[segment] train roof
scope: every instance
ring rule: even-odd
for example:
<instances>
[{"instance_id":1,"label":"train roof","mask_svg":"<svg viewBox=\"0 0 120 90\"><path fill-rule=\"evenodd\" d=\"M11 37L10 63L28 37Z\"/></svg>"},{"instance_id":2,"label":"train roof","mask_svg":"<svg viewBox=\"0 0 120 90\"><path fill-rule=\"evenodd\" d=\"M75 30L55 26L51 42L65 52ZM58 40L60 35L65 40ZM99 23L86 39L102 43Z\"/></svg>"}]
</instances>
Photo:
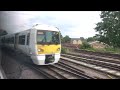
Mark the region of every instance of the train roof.
<instances>
[{"instance_id":1,"label":"train roof","mask_svg":"<svg viewBox=\"0 0 120 90\"><path fill-rule=\"evenodd\" d=\"M55 31L59 31L60 30L56 27L51 25L43 24L37 24L33 26L32 29L43 30ZM0 37L5 37L8 36L6 37L13 36L15 34L28 31L29 30L31 29L28 29L26 30L14 33L1 36Z\"/></svg>"},{"instance_id":2,"label":"train roof","mask_svg":"<svg viewBox=\"0 0 120 90\"><path fill-rule=\"evenodd\" d=\"M42 24L38 24L34 26L33 25L33 29L42 30L47 30L54 31L58 31L60 30L56 27L51 25Z\"/></svg>"}]
</instances>

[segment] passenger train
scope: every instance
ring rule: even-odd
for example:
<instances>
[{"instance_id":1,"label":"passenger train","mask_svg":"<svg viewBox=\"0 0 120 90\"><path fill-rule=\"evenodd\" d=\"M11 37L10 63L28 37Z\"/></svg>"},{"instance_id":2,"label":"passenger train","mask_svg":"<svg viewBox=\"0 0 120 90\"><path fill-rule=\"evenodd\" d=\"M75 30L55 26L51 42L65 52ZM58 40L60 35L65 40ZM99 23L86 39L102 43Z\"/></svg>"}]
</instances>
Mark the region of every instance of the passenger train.
<instances>
[{"instance_id":1,"label":"passenger train","mask_svg":"<svg viewBox=\"0 0 120 90\"><path fill-rule=\"evenodd\" d=\"M4 46L12 49L17 50L31 57L32 60L34 64L41 65L47 65L57 63L59 60L60 59L61 47L60 32L58 28L50 25L36 24L38 25L36 25L29 29L24 31L18 32L20 33L10 34L10 35L8 34L0 37L0 39L2 46Z\"/></svg>"}]
</instances>

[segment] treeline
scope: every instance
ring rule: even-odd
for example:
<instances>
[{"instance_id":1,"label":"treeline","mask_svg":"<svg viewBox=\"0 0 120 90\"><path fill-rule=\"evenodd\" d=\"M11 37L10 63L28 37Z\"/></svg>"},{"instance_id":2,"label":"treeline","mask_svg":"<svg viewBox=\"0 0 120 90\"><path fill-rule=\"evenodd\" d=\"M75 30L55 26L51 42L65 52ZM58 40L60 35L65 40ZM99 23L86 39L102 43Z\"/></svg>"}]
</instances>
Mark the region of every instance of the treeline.
<instances>
[{"instance_id":1,"label":"treeline","mask_svg":"<svg viewBox=\"0 0 120 90\"><path fill-rule=\"evenodd\" d=\"M80 37L80 40L83 42L89 42L98 40L99 39L95 36L91 37L85 38L84 37ZM61 42L64 43L70 43L71 39L67 34L64 38L61 33Z\"/></svg>"},{"instance_id":2,"label":"treeline","mask_svg":"<svg viewBox=\"0 0 120 90\"><path fill-rule=\"evenodd\" d=\"M96 35L97 38L98 36L98 40L107 44L115 48L120 48L120 11L102 11L100 17L102 20L102 21L97 23L96 25L97 25L95 29L99 34Z\"/></svg>"},{"instance_id":3,"label":"treeline","mask_svg":"<svg viewBox=\"0 0 120 90\"><path fill-rule=\"evenodd\" d=\"M120 48L120 11L102 11L100 15L101 21L102 22L99 22L96 24L95 31L99 33L100 34L96 34L95 36L84 39L85 38L81 38L81 40L88 42L92 41L96 41L97 40L104 43L108 44L108 45L113 47L116 48ZM63 43L67 42L66 43L70 41L70 38L67 34L66 36L61 38L61 39Z\"/></svg>"},{"instance_id":4,"label":"treeline","mask_svg":"<svg viewBox=\"0 0 120 90\"><path fill-rule=\"evenodd\" d=\"M64 38L61 33L61 43L70 43L71 38L70 38L67 34Z\"/></svg>"}]
</instances>

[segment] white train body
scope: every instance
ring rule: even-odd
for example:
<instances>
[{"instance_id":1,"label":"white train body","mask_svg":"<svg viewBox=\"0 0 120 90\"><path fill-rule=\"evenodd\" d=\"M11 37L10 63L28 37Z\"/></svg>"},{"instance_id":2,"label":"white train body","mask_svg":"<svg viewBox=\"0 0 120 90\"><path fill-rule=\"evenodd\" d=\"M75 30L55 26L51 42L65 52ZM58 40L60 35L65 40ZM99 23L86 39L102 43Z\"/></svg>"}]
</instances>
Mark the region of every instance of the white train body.
<instances>
[{"instance_id":1,"label":"white train body","mask_svg":"<svg viewBox=\"0 0 120 90\"><path fill-rule=\"evenodd\" d=\"M8 48L14 49L20 51L29 56L30 56L34 64L41 65L46 65L53 64L58 62L60 58L61 49L60 32L57 28L53 26L43 25L37 25L35 26L30 29L23 31L21 31L21 32L9 35L2 36L0 40L2 45L3 46L10 47Z\"/></svg>"}]
</instances>

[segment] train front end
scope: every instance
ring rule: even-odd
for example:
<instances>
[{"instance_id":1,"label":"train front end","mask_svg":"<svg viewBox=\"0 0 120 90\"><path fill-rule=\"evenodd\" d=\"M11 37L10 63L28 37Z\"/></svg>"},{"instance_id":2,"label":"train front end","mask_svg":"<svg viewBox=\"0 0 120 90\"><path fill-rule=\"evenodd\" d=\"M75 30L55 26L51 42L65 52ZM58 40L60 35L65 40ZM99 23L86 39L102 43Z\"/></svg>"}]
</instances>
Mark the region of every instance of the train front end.
<instances>
[{"instance_id":1,"label":"train front end","mask_svg":"<svg viewBox=\"0 0 120 90\"><path fill-rule=\"evenodd\" d=\"M36 47L35 45L36 51L36 56L32 57L33 58L33 62L38 65L46 65L53 64L58 62L60 58L61 48L61 47L60 32L56 30L57 31L47 30L37 30L36 33Z\"/></svg>"}]
</instances>

